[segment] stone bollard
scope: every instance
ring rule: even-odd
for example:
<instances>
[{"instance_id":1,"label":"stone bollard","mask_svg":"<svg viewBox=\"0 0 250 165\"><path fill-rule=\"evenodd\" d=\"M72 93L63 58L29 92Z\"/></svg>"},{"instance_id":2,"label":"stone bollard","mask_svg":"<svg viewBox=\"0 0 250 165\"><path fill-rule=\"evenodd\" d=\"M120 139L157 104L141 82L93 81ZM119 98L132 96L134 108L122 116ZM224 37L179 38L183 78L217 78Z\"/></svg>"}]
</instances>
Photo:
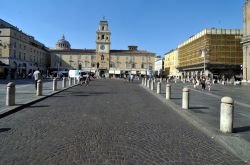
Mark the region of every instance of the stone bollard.
<instances>
[{"instance_id":1,"label":"stone bollard","mask_svg":"<svg viewBox=\"0 0 250 165\"><path fill-rule=\"evenodd\" d=\"M186 86L184 89L183 87L182 101L182 108L185 109L189 109L189 90Z\"/></svg>"},{"instance_id":2,"label":"stone bollard","mask_svg":"<svg viewBox=\"0 0 250 165\"><path fill-rule=\"evenodd\" d=\"M57 79L55 77L53 80L53 91L56 91L57 89Z\"/></svg>"},{"instance_id":3,"label":"stone bollard","mask_svg":"<svg viewBox=\"0 0 250 165\"><path fill-rule=\"evenodd\" d=\"M233 124L234 108L234 102L232 98L228 97L224 97L221 99L220 116L220 131L224 133L232 133L233 129Z\"/></svg>"},{"instance_id":4,"label":"stone bollard","mask_svg":"<svg viewBox=\"0 0 250 165\"><path fill-rule=\"evenodd\" d=\"M166 87L166 98L168 101L171 97L171 88L170 84L167 84Z\"/></svg>"},{"instance_id":5,"label":"stone bollard","mask_svg":"<svg viewBox=\"0 0 250 165\"><path fill-rule=\"evenodd\" d=\"M75 76L74 78L74 85L79 84L77 82L77 78Z\"/></svg>"},{"instance_id":6,"label":"stone bollard","mask_svg":"<svg viewBox=\"0 0 250 165\"><path fill-rule=\"evenodd\" d=\"M66 88L66 79L67 78L63 77L62 84L62 88Z\"/></svg>"},{"instance_id":7,"label":"stone bollard","mask_svg":"<svg viewBox=\"0 0 250 165\"><path fill-rule=\"evenodd\" d=\"M148 78L147 83L147 88L150 88L150 82L151 82Z\"/></svg>"},{"instance_id":8,"label":"stone bollard","mask_svg":"<svg viewBox=\"0 0 250 165\"><path fill-rule=\"evenodd\" d=\"M142 78L142 85L144 85L144 78Z\"/></svg>"},{"instance_id":9,"label":"stone bollard","mask_svg":"<svg viewBox=\"0 0 250 165\"><path fill-rule=\"evenodd\" d=\"M11 106L15 105L15 83L11 82L7 84L6 100L6 106Z\"/></svg>"},{"instance_id":10,"label":"stone bollard","mask_svg":"<svg viewBox=\"0 0 250 165\"><path fill-rule=\"evenodd\" d=\"M162 83L162 78L160 78L160 82Z\"/></svg>"},{"instance_id":11,"label":"stone bollard","mask_svg":"<svg viewBox=\"0 0 250 165\"><path fill-rule=\"evenodd\" d=\"M144 82L144 86L147 86L147 79L145 78Z\"/></svg>"},{"instance_id":12,"label":"stone bollard","mask_svg":"<svg viewBox=\"0 0 250 165\"><path fill-rule=\"evenodd\" d=\"M68 79L69 83L69 87L72 86L72 78L70 76Z\"/></svg>"},{"instance_id":13,"label":"stone bollard","mask_svg":"<svg viewBox=\"0 0 250 165\"><path fill-rule=\"evenodd\" d=\"M153 92L154 88L154 81L152 79L151 84L151 89Z\"/></svg>"},{"instance_id":14,"label":"stone bollard","mask_svg":"<svg viewBox=\"0 0 250 165\"><path fill-rule=\"evenodd\" d=\"M42 80L38 80L37 83L37 96L42 96Z\"/></svg>"},{"instance_id":15,"label":"stone bollard","mask_svg":"<svg viewBox=\"0 0 250 165\"><path fill-rule=\"evenodd\" d=\"M157 82L157 94L161 94L161 82Z\"/></svg>"}]
</instances>

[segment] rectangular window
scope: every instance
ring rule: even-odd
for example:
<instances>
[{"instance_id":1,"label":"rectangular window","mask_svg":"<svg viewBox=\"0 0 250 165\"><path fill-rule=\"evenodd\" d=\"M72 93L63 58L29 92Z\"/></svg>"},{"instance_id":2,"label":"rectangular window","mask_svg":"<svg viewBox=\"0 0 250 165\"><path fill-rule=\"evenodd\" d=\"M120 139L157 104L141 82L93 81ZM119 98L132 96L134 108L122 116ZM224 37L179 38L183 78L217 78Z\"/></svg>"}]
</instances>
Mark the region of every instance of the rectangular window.
<instances>
[{"instance_id":1,"label":"rectangular window","mask_svg":"<svg viewBox=\"0 0 250 165\"><path fill-rule=\"evenodd\" d=\"M91 60L95 60L95 56L93 54L91 57Z\"/></svg>"},{"instance_id":2,"label":"rectangular window","mask_svg":"<svg viewBox=\"0 0 250 165\"><path fill-rule=\"evenodd\" d=\"M13 55L14 53L14 58L16 58L16 50L14 50Z\"/></svg>"},{"instance_id":3,"label":"rectangular window","mask_svg":"<svg viewBox=\"0 0 250 165\"><path fill-rule=\"evenodd\" d=\"M134 63L132 63L132 68L136 68L136 64Z\"/></svg>"},{"instance_id":4,"label":"rectangular window","mask_svg":"<svg viewBox=\"0 0 250 165\"><path fill-rule=\"evenodd\" d=\"M141 68L143 69L144 68L144 64L141 64Z\"/></svg>"},{"instance_id":5,"label":"rectangular window","mask_svg":"<svg viewBox=\"0 0 250 165\"><path fill-rule=\"evenodd\" d=\"M19 58L21 61L21 52L19 52Z\"/></svg>"}]
</instances>

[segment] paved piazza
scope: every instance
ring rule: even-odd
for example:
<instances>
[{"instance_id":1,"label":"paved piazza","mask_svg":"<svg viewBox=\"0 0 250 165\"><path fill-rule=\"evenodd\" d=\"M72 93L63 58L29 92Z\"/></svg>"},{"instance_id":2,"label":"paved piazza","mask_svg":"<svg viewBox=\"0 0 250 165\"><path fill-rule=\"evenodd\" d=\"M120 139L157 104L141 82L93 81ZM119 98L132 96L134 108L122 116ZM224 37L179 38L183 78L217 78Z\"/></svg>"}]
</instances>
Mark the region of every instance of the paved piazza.
<instances>
[{"instance_id":1,"label":"paved piazza","mask_svg":"<svg viewBox=\"0 0 250 165\"><path fill-rule=\"evenodd\" d=\"M245 163L221 147L210 138L206 136L191 125L168 107L146 91L136 83L129 83L122 80L94 80L88 87L76 86L30 106L16 113L0 119L0 164L68 164L122 164L126 165L163 164L243 164Z\"/></svg>"}]
</instances>

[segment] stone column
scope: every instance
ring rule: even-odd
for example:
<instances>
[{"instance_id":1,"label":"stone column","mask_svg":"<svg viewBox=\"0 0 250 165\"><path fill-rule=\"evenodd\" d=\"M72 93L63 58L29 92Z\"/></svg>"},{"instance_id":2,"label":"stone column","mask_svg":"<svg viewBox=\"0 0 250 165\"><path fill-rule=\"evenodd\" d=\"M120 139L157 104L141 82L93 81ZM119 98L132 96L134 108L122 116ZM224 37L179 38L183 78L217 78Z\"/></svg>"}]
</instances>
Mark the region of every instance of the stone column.
<instances>
[{"instance_id":1,"label":"stone column","mask_svg":"<svg viewBox=\"0 0 250 165\"><path fill-rule=\"evenodd\" d=\"M55 77L53 80L53 91L56 91L57 89L57 79Z\"/></svg>"},{"instance_id":2,"label":"stone column","mask_svg":"<svg viewBox=\"0 0 250 165\"><path fill-rule=\"evenodd\" d=\"M184 89L183 87L182 101L182 108L185 109L189 109L189 90L186 86Z\"/></svg>"},{"instance_id":3,"label":"stone column","mask_svg":"<svg viewBox=\"0 0 250 165\"><path fill-rule=\"evenodd\" d=\"M42 86L42 80L38 80L37 83L37 96L42 96L42 89L43 91Z\"/></svg>"},{"instance_id":4,"label":"stone column","mask_svg":"<svg viewBox=\"0 0 250 165\"><path fill-rule=\"evenodd\" d=\"M220 116L220 128L221 132L226 133L232 133L233 129L233 124L234 108L234 102L232 98L228 97L224 97L221 99Z\"/></svg>"},{"instance_id":5,"label":"stone column","mask_svg":"<svg viewBox=\"0 0 250 165\"><path fill-rule=\"evenodd\" d=\"M147 88L150 88L150 82L151 82L148 78L147 83Z\"/></svg>"},{"instance_id":6,"label":"stone column","mask_svg":"<svg viewBox=\"0 0 250 165\"><path fill-rule=\"evenodd\" d=\"M6 100L6 106L11 106L15 105L15 83L11 82L7 84Z\"/></svg>"},{"instance_id":7,"label":"stone column","mask_svg":"<svg viewBox=\"0 0 250 165\"><path fill-rule=\"evenodd\" d=\"M74 78L74 85L79 84L77 82L77 78L75 76Z\"/></svg>"},{"instance_id":8,"label":"stone column","mask_svg":"<svg viewBox=\"0 0 250 165\"><path fill-rule=\"evenodd\" d=\"M161 82L157 82L157 94L161 94Z\"/></svg>"},{"instance_id":9,"label":"stone column","mask_svg":"<svg viewBox=\"0 0 250 165\"><path fill-rule=\"evenodd\" d=\"M70 76L68 79L69 83L69 87L72 86L72 78Z\"/></svg>"},{"instance_id":10,"label":"stone column","mask_svg":"<svg viewBox=\"0 0 250 165\"><path fill-rule=\"evenodd\" d=\"M153 92L154 88L154 81L152 79L151 84L151 89Z\"/></svg>"},{"instance_id":11,"label":"stone column","mask_svg":"<svg viewBox=\"0 0 250 165\"><path fill-rule=\"evenodd\" d=\"M166 98L168 101L171 97L171 88L170 84L166 84Z\"/></svg>"},{"instance_id":12,"label":"stone column","mask_svg":"<svg viewBox=\"0 0 250 165\"><path fill-rule=\"evenodd\" d=\"M62 84L62 88L66 88L66 79L67 78L63 77Z\"/></svg>"}]
</instances>

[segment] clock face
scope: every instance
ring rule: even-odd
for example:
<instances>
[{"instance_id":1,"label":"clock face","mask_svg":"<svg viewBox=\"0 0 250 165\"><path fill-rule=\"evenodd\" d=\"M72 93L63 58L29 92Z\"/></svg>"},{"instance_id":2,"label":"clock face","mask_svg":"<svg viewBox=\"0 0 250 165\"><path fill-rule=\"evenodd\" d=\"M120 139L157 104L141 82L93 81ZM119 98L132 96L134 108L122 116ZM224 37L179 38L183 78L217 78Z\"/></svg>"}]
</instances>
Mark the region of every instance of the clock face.
<instances>
[{"instance_id":1,"label":"clock face","mask_svg":"<svg viewBox=\"0 0 250 165\"><path fill-rule=\"evenodd\" d=\"M104 44L103 46L102 44L100 47L101 50L104 50L105 48Z\"/></svg>"}]
</instances>

